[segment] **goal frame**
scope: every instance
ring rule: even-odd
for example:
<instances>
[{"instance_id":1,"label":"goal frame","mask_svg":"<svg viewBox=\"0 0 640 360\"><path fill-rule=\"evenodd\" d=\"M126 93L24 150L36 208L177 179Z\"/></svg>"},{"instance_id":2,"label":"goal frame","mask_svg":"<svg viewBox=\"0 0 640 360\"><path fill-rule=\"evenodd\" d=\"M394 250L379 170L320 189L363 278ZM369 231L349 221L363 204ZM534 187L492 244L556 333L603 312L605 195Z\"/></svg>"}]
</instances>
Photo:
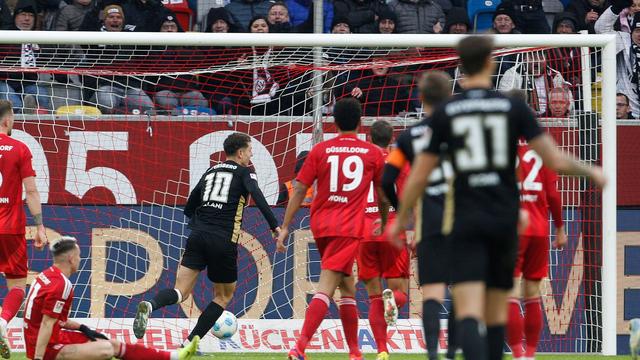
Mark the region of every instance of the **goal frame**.
<instances>
[{"instance_id":1,"label":"goal frame","mask_svg":"<svg viewBox=\"0 0 640 360\"><path fill-rule=\"evenodd\" d=\"M602 193L602 355L617 355L616 317L617 313L617 243L616 238L617 218L616 160L617 144L615 103L616 85L616 40L614 34L582 35L584 34L552 35L515 34L494 36L496 47L602 47L602 166L608 177L608 183ZM135 33L81 32L29 31L0 31L0 44L33 43L46 44L93 45L222 46L226 46L351 47L455 47L458 41L468 35L434 34L259 34L235 33L220 34L206 33Z\"/></svg>"}]
</instances>

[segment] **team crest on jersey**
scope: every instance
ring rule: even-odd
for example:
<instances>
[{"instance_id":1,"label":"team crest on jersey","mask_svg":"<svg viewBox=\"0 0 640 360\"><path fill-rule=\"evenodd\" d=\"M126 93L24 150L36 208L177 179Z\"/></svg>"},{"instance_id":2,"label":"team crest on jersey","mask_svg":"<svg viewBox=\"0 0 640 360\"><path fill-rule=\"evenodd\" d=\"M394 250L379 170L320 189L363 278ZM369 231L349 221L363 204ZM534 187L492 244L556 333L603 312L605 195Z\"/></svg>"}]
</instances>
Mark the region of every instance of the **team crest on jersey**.
<instances>
[{"instance_id":1,"label":"team crest on jersey","mask_svg":"<svg viewBox=\"0 0 640 360\"><path fill-rule=\"evenodd\" d=\"M250 177L254 180L258 181L257 175L254 173L250 173Z\"/></svg>"},{"instance_id":2,"label":"team crest on jersey","mask_svg":"<svg viewBox=\"0 0 640 360\"><path fill-rule=\"evenodd\" d=\"M61 313L64 307L65 303L64 301L57 301L55 304L53 311L54 313L59 314Z\"/></svg>"}]
</instances>

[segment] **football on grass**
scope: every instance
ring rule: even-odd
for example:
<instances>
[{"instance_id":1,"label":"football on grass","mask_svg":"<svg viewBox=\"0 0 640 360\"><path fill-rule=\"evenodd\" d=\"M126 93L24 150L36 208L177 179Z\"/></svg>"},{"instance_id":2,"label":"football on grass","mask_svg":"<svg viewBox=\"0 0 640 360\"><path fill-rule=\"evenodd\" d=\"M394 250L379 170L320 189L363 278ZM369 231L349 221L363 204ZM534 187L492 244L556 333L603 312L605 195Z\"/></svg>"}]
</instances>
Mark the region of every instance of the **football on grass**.
<instances>
[{"instance_id":1,"label":"football on grass","mask_svg":"<svg viewBox=\"0 0 640 360\"><path fill-rule=\"evenodd\" d=\"M220 339L226 339L232 337L235 333L237 329L237 319L234 314L228 311L224 311L218 319L211 330L211 333L215 336Z\"/></svg>"}]
</instances>

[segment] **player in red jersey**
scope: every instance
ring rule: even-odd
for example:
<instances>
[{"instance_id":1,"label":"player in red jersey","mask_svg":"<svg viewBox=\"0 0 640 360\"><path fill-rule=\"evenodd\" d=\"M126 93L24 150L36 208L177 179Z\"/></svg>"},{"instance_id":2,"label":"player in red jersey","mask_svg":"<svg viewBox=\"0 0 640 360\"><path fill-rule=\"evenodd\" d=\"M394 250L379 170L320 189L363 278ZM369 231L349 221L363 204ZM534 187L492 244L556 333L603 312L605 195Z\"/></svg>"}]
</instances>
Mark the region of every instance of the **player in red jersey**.
<instances>
[{"instance_id":1,"label":"player in red jersey","mask_svg":"<svg viewBox=\"0 0 640 360\"><path fill-rule=\"evenodd\" d=\"M356 99L348 98L337 102L334 109L334 118L340 134L336 138L319 143L313 147L296 179L296 185L294 193L288 204L277 242L277 249L281 252L286 250L284 243L289 233L288 229L295 213L299 208L309 187L317 180L316 193L311 206L311 229L321 256L321 272L316 294L309 304L300 336L287 357L291 360L306 360L305 348L324 318L335 290L340 287L341 299L339 303L340 316L350 352L350 359L363 359L358 346L358 317L355 298L355 284L352 274L353 264L357 255L359 242L364 237L364 208L366 208L368 192L372 181L379 198L380 216L384 227L389 206L385 199L380 186L380 179L384 163L384 156L378 147L357 138L357 131L360 124L361 112L361 105Z\"/></svg>"},{"instance_id":2,"label":"player in red jersey","mask_svg":"<svg viewBox=\"0 0 640 360\"><path fill-rule=\"evenodd\" d=\"M26 192L26 203L37 227L35 235L35 247L41 249L46 243L45 228L42 221L42 211L39 194L35 184L35 174L31 162L32 157L31 153L25 144L10 137L14 122L14 117L11 103L6 100L0 100L0 250L0 273L3 273L6 280L8 291L2 303L0 318L0 356L6 359L10 358L10 350L5 328L18 311L24 298L27 274L27 248L25 235L26 219L22 197L23 185Z\"/></svg>"},{"instance_id":3,"label":"player in red jersey","mask_svg":"<svg viewBox=\"0 0 640 360\"><path fill-rule=\"evenodd\" d=\"M389 358L387 343L387 325L395 325L399 310L407 301L407 295L409 274L409 254L406 247L399 249L388 241L384 235L373 234L379 225L380 218L377 195L371 182L365 214L365 227L364 238L360 243L357 261L358 265L358 278L364 282L370 300L369 321L378 350L377 360L385 360ZM388 148L393 136L393 128L389 122L382 120L374 122L370 129L371 142L382 149L385 159L389 152ZM408 165L396 182L398 188L402 185L409 169ZM382 278L386 279L389 288L382 291ZM394 214L393 210L389 214L389 222L393 219Z\"/></svg>"},{"instance_id":4,"label":"player in red jersey","mask_svg":"<svg viewBox=\"0 0 640 360\"><path fill-rule=\"evenodd\" d=\"M520 191L520 199L521 209L526 211L528 215L528 225L520 234L519 248L514 275L514 288L509 303L509 310L507 328L507 341L512 350L514 359L533 359L535 354L543 324L540 295L540 281L548 275L549 240L549 211L553 217L556 233L556 237L553 243L554 249L560 249L568 242L563 223L561 197L557 189L558 175L542 164L542 158L523 141L518 145L518 176ZM522 90L510 91L508 95L526 99L526 95ZM522 289L524 293L524 301L525 315L523 319L520 302ZM526 341L526 348L523 352L523 334Z\"/></svg>"},{"instance_id":5,"label":"player in red jersey","mask_svg":"<svg viewBox=\"0 0 640 360\"><path fill-rule=\"evenodd\" d=\"M27 358L35 360L106 360L114 357L126 360L152 359L157 360L190 360L195 354L199 338L192 342L187 347L174 352L156 350L137 344L127 344L117 340L110 340L104 335L67 318L73 301L73 287L69 277L78 270L80 259L80 250L74 237L63 237L50 245L54 261L53 265L35 277L25 303L24 318L24 335Z\"/></svg>"}]
</instances>

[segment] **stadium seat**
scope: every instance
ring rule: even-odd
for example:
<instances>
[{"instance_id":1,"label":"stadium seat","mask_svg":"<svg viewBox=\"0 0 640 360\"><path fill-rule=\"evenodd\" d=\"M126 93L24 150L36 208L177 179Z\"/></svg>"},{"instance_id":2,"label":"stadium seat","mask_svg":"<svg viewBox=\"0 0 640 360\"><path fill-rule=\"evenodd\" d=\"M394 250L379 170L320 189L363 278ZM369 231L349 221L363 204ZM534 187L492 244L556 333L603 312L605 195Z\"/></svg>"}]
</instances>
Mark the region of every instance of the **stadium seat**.
<instances>
[{"instance_id":1,"label":"stadium seat","mask_svg":"<svg viewBox=\"0 0 640 360\"><path fill-rule=\"evenodd\" d=\"M186 31L191 31L193 20L193 10L190 8L187 0L162 0L163 5L168 9L174 12L176 16L178 21L182 27Z\"/></svg>"},{"instance_id":2,"label":"stadium seat","mask_svg":"<svg viewBox=\"0 0 640 360\"><path fill-rule=\"evenodd\" d=\"M98 116L102 115L101 111L96 107L77 105L73 105L71 106L62 106L56 110L56 115L79 115L94 116Z\"/></svg>"},{"instance_id":3,"label":"stadium seat","mask_svg":"<svg viewBox=\"0 0 640 360\"><path fill-rule=\"evenodd\" d=\"M469 18L473 25L474 32L482 32L492 27L492 20L493 14L498 6L501 2L501 0L469 0L467 4L467 9Z\"/></svg>"}]
</instances>

